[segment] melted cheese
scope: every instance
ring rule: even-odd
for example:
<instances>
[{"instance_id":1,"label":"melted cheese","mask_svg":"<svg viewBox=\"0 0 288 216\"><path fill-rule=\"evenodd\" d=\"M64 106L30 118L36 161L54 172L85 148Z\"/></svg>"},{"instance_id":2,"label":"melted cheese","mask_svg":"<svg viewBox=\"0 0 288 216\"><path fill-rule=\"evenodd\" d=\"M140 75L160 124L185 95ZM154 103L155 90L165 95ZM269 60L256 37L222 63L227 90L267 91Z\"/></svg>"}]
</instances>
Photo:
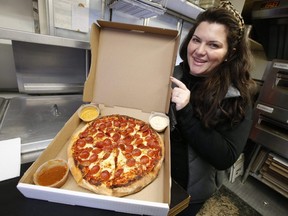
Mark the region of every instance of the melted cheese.
<instances>
[{"instance_id":1,"label":"melted cheese","mask_svg":"<svg viewBox=\"0 0 288 216\"><path fill-rule=\"evenodd\" d=\"M130 167L126 165L126 160L127 160L126 158L122 153L121 151L118 156L118 160L117 162L118 166L123 168L124 173L128 172L134 168L132 167Z\"/></svg>"}]
</instances>

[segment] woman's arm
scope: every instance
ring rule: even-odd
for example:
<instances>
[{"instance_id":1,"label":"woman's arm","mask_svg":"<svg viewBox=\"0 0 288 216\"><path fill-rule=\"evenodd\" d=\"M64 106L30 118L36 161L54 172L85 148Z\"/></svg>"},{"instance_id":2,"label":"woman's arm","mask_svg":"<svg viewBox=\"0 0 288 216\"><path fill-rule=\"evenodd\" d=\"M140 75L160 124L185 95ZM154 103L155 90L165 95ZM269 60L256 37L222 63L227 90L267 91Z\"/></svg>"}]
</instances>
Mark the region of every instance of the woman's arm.
<instances>
[{"instance_id":1,"label":"woman's arm","mask_svg":"<svg viewBox=\"0 0 288 216\"><path fill-rule=\"evenodd\" d=\"M250 106L247 110L246 114L246 118L238 125L231 129L223 125L215 129L210 129L204 128L200 121L193 116L193 111L192 107L190 103L182 109L177 112L177 117L178 127L182 135L187 143L192 146L195 151L201 157L208 162L217 169L224 170L232 166L239 156L245 147L252 123L251 117L252 115L252 109Z\"/></svg>"}]
</instances>

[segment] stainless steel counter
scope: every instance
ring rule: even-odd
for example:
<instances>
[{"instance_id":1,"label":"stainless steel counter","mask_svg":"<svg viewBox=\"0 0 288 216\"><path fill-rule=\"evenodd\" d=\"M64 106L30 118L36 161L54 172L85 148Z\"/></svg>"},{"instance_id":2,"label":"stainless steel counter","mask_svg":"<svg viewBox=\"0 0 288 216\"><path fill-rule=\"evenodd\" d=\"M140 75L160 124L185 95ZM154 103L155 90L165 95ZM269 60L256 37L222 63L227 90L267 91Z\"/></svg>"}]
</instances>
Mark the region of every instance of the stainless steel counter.
<instances>
[{"instance_id":1,"label":"stainless steel counter","mask_svg":"<svg viewBox=\"0 0 288 216\"><path fill-rule=\"evenodd\" d=\"M75 112L83 102L82 101L82 95L56 95L54 96L25 96L8 99L8 105L3 117L0 129L0 140L5 140L18 137L21 137L21 156L22 154L21 162L24 163L35 160L39 155L47 146L64 125L66 122Z\"/></svg>"}]
</instances>

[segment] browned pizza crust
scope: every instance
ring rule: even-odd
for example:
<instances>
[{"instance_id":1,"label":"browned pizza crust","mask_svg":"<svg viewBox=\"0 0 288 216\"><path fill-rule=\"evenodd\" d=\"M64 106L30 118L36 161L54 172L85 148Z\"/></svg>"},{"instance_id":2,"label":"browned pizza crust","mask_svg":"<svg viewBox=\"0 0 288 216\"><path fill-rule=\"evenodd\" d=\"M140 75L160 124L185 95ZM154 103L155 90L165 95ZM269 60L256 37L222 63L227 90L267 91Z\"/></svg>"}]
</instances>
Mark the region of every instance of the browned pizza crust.
<instances>
[{"instance_id":1,"label":"browned pizza crust","mask_svg":"<svg viewBox=\"0 0 288 216\"><path fill-rule=\"evenodd\" d=\"M73 176L77 184L79 184L83 179L83 177L80 170L75 164L75 160L74 162L72 147L74 143L78 138L78 134L83 131L88 127L88 124L85 124L85 126L75 131L70 139L69 144L67 150L68 165L71 173Z\"/></svg>"},{"instance_id":2,"label":"browned pizza crust","mask_svg":"<svg viewBox=\"0 0 288 216\"><path fill-rule=\"evenodd\" d=\"M82 163L76 160L78 160L73 153L75 148L75 144L81 135L81 133L90 128L91 124L97 124L94 122L102 120L96 120L87 124L78 130L74 132L67 149L68 162L70 170L74 178L78 185L91 191L98 194L114 196L120 197L129 195L138 192L148 185L156 179L161 168L164 158L164 144L162 139L158 133L151 128L147 123L143 122L143 125L150 127L142 134L149 132L149 138L153 137L153 141L151 145L147 144L143 147L141 156L146 156L150 150L156 152L157 156L150 156L150 160L148 165L140 164L140 161L139 157L136 165L131 167L126 165L127 160L126 156L127 152L117 144L117 148L115 148L108 158L101 158L104 154L90 165L83 168ZM94 177L94 176L87 178L86 175L89 176L91 170L94 165L100 167L109 165L107 168L111 174L111 180L109 180L109 187L107 182L102 183L99 179L101 177ZM118 179L116 176L116 167L117 165L124 170L126 170L121 176L121 180L126 180L126 177L132 177L127 179L127 183L120 184L119 182L113 181L113 178ZM103 134L107 135L110 140L114 132L110 134L111 130L110 127L105 133L101 134L101 139L103 140L107 137L102 137ZM97 150L97 143L86 145L90 152L93 152L93 148ZM135 126L135 131L139 130L139 126ZM117 163L113 167L113 161L117 161ZM107 118L112 116L114 117L120 115L112 115L106 117ZM134 119L125 115L124 118ZM102 133L98 131L93 135L98 134ZM155 141L157 146L152 146ZM148 168L152 170L146 171L144 170ZM126 134L121 137L130 136ZM134 144L134 149L137 148L135 143ZM143 141L146 136L143 135ZM103 171L101 167L99 172ZM101 118L105 120L105 116ZM87 164L86 160L83 164ZM135 119L138 122L141 120ZM150 165L154 168L149 168ZM130 170L132 174L129 175ZM92 153L90 153L90 157Z\"/></svg>"},{"instance_id":3,"label":"browned pizza crust","mask_svg":"<svg viewBox=\"0 0 288 216\"><path fill-rule=\"evenodd\" d=\"M130 185L126 187L122 187L116 188L113 190L113 196L119 196L117 197L125 196L129 194L132 194L140 191L154 181L157 177L161 167L160 162L159 164L153 171L148 174L144 176L140 179L136 181ZM162 165L162 162L161 163Z\"/></svg>"}]
</instances>

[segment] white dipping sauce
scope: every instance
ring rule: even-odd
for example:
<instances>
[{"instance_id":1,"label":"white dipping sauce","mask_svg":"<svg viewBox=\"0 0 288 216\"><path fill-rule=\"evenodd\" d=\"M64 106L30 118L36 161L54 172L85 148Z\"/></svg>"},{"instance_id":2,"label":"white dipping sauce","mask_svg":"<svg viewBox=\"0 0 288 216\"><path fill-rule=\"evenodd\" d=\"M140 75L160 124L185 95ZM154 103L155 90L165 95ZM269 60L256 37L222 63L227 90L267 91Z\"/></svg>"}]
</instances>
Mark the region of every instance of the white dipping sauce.
<instances>
[{"instance_id":1,"label":"white dipping sauce","mask_svg":"<svg viewBox=\"0 0 288 216\"><path fill-rule=\"evenodd\" d=\"M165 118L160 116L155 116L151 118L150 121L151 126L156 130L161 130L165 129L166 126L167 128L168 124L168 119Z\"/></svg>"}]
</instances>

